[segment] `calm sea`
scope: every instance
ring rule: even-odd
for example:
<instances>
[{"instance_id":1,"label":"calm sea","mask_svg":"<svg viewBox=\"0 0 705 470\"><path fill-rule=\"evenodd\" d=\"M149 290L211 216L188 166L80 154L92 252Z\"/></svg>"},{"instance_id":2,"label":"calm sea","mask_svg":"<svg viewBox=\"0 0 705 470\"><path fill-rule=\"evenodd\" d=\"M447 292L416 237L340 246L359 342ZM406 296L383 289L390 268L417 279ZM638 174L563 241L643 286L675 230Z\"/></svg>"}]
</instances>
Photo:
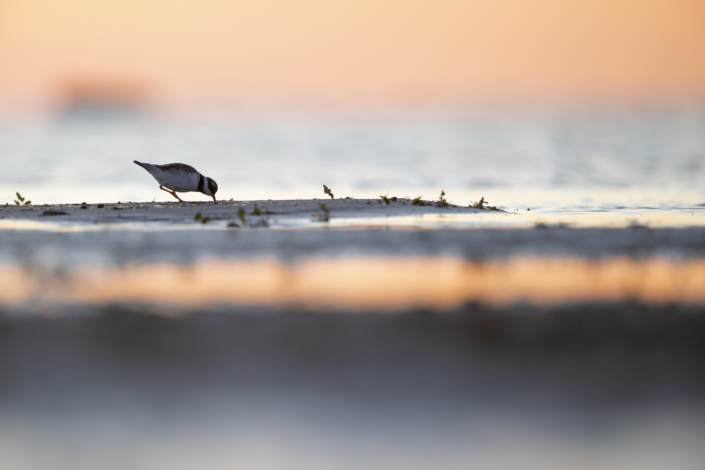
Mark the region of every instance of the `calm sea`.
<instances>
[{"instance_id":1,"label":"calm sea","mask_svg":"<svg viewBox=\"0 0 705 470\"><path fill-rule=\"evenodd\" d=\"M552 112L505 114L422 113L368 117L247 117L208 119L55 119L29 123L0 122L0 158L4 166L0 176L0 203L13 201L16 190L35 203L60 203L170 200L149 175L132 163L134 159L154 163L189 163L219 183L219 198L239 200L268 199L325 198L321 185L330 186L337 197L369 198L384 195L436 199L443 189L449 201L463 206L482 197L501 208L562 213L609 211L652 211L694 214L696 220L705 210L705 108L648 111ZM194 193L187 195L192 200L208 200Z\"/></svg>"}]
</instances>

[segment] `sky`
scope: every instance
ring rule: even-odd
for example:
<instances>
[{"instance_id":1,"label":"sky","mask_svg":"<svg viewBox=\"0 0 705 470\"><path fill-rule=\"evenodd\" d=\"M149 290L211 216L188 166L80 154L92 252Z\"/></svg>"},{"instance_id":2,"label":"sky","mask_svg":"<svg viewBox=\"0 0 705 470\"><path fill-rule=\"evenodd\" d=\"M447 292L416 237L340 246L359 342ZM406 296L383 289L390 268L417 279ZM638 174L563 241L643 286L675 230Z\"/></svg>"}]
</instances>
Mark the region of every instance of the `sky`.
<instances>
[{"instance_id":1,"label":"sky","mask_svg":"<svg viewBox=\"0 0 705 470\"><path fill-rule=\"evenodd\" d=\"M161 110L255 106L375 106L568 103L692 100L705 102L705 1L697 0L277 0L0 0L0 111L50 110L59 105L74 84L93 84L108 90L123 87L138 88L149 105Z\"/></svg>"}]
</instances>

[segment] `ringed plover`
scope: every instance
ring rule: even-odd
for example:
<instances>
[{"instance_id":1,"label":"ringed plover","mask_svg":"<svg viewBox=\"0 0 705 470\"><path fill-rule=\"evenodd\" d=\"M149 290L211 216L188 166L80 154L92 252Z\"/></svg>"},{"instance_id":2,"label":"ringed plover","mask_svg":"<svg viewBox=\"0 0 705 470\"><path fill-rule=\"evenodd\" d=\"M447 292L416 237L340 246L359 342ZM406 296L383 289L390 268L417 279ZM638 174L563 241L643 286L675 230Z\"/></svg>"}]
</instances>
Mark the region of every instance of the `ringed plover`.
<instances>
[{"instance_id":1,"label":"ringed plover","mask_svg":"<svg viewBox=\"0 0 705 470\"><path fill-rule=\"evenodd\" d=\"M179 163L174 163L163 165L158 165L140 162L135 160L134 163L140 166L150 173L157 181L160 185L161 189L183 202L175 192L199 192L212 197L217 205L215 195L218 189L217 183L212 179L201 174L194 168L188 165Z\"/></svg>"}]
</instances>

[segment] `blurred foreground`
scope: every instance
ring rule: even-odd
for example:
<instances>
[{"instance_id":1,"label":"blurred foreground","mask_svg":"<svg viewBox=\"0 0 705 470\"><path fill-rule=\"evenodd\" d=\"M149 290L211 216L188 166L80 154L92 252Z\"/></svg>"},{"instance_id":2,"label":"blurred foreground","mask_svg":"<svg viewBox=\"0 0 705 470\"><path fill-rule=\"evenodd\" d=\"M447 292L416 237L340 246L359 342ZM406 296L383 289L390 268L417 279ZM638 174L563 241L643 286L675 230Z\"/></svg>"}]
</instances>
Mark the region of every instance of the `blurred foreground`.
<instances>
[{"instance_id":1,"label":"blurred foreground","mask_svg":"<svg viewBox=\"0 0 705 470\"><path fill-rule=\"evenodd\" d=\"M517 213L357 200L327 201L331 222L311 217L323 212L317 201L236 201L218 204L146 203L0 208L0 427L0 468L9 470L118 468L139 470L200 468L297 469L442 469L497 468L701 469L705 461L705 300L705 251L703 226L651 228L635 223L625 228L571 228L564 224L538 224L533 228L466 228L474 217L519 218ZM430 217L445 221L440 227L414 228L416 221ZM349 220L337 229L332 220ZM236 214L246 207L245 222Z\"/></svg>"},{"instance_id":2,"label":"blurred foreground","mask_svg":"<svg viewBox=\"0 0 705 470\"><path fill-rule=\"evenodd\" d=\"M705 463L702 443L705 438L705 313L702 308L650 307L634 303L550 308L516 307L499 310L471 304L449 312L413 311L395 314L335 314L231 308L178 315L162 307L147 310L130 307L79 308L55 318L17 316L8 311L0 319L0 467L10 470L49 468L57 469L304 468L308 469L417 468L645 468L697 469Z\"/></svg>"}]
</instances>

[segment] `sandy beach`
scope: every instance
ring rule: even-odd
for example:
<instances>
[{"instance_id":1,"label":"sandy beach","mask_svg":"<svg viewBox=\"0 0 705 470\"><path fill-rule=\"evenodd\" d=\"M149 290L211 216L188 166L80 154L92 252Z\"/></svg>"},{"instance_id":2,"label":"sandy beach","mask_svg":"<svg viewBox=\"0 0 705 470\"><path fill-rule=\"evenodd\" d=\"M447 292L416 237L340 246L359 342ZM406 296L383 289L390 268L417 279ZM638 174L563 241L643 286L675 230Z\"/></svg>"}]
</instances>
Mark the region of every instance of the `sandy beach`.
<instances>
[{"instance_id":1,"label":"sandy beach","mask_svg":"<svg viewBox=\"0 0 705 470\"><path fill-rule=\"evenodd\" d=\"M114 224L159 222L165 224L190 224L208 219L206 223L233 222L243 227L260 225L264 221L287 226L287 222L304 220L322 222L327 222L332 218L367 218L410 217L436 214L449 215L491 213L490 208L476 209L454 205L436 206L437 201L419 200L423 205L414 205L412 199L390 196L386 204L383 199L333 199L234 201L202 202L127 202L88 204L62 204L31 206L0 206L0 220L47 221L75 224ZM237 214L242 207L246 219L244 225ZM200 212L202 219L194 219ZM328 210L329 218L324 217Z\"/></svg>"},{"instance_id":2,"label":"sandy beach","mask_svg":"<svg viewBox=\"0 0 705 470\"><path fill-rule=\"evenodd\" d=\"M565 468L580 460L598 468L695 469L705 460L700 443L705 436L702 367L705 362L705 230L699 205L678 211L636 210L549 212L514 208L483 209L389 196L372 199L310 199L202 202L126 202L0 206L0 453L11 468L97 468L110 461L145 469L243 466L255 468L467 468L469 462L485 461L485 468Z\"/></svg>"},{"instance_id":3,"label":"sandy beach","mask_svg":"<svg viewBox=\"0 0 705 470\"><path fill-rule=\"evenodd\" d=\"M226 201L214 203L135 203L52 205L32 207L0 206L0 259L6 283L0 290L0 299L16 307L37 306L142 302L184 307L227 305L279 307L291 305L344 310L405 309L417 306L434 309L454 308L470 301L504 305L525 301L536 304L634 301L691 305L705 303L702 286L705 281L705 228L650 228L636 224L625 228L571 228L565 225L536 224L531 228L466 228L466 220L482 217L521 218L517 212L434 205L430 200L421 207L410 200L352 200Z\"/></svg>"}]
</instances>

